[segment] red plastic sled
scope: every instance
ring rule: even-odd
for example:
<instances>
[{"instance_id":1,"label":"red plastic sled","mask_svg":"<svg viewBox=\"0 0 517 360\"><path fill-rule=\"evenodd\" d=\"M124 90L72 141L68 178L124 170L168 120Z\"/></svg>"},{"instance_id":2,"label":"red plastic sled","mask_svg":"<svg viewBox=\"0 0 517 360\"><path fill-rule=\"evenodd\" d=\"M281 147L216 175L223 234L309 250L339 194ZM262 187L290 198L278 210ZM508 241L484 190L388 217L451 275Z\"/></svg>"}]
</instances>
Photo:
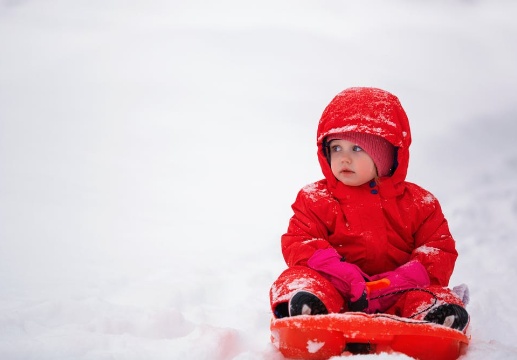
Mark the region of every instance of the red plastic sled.
<instances>
[{"instance_id":1,"label":"red plastic sled","mask_svg":"<svg viewBox=\"0 0 517 360\"><path fill-rule=\"evenodd\" d=\"M390 315L380 314L370 315L362 313L345 313L343 314L315 315L314 316L304 315L279 319L273 319L270 326L271 332L271 339L285 357L297 359L325 359L347 353L356 354L380 353L385 352L399 352L420 360L451 360L456 359L465 352L470 339L462 332L443 326Z\"/></svg>"}]
</instances>

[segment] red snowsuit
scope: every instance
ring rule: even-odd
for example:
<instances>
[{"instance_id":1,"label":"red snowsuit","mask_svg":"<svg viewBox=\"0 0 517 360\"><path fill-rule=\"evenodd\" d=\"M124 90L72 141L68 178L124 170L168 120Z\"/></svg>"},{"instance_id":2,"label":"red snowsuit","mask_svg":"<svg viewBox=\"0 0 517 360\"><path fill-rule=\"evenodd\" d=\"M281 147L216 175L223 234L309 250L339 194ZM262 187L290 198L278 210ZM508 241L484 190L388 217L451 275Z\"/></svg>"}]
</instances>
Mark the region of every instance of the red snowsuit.
<instances>
[{"instance_id":1,"label":"red snowsuit","mask_svg":"<svg viewBox=\"0 0 517 360\"><path fill-rule=\"evenodd\" d=\"M457 256L455 244L437 199L429 192L412 183L405 181L409 160L409 147L412 141L408 119L398 99L390 93L377 89L358 91L348 89L335 97L323 112L317 131L318 160L325 178L301 189L292 207L294 214L290 220L287 232L282 237L281 242L284 259L289 267L272 286L270 294L271 305L273 310L281 303L285 303L295 291L303 288L318 295L330 312L346 311L345 301L327 279L305 265L317 249L335 248L347 261L356 265L370 276L393 270L411 260L417 260L426 268L431 281L431 288L441 301L462 305L461 300L452 294L446 287L452 274ZM329 135L343 132L361 132L384 137L397 148L396 168L392 176L379 178L377 182L354 187L345 185L335 178L323 150L324 139ZM431 301L429 293L421 292L404 294L389 312L402 316L412 316L423 304Z\"/></svg>"}]
</instances>

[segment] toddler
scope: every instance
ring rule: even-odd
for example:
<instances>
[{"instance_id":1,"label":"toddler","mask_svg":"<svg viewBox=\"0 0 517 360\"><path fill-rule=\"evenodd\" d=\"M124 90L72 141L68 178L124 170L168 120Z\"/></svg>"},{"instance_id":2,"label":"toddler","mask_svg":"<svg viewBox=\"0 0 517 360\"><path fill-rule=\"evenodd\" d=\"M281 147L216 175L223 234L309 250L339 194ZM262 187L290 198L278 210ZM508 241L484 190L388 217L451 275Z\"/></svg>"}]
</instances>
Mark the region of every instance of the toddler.
<instances>
[{"instance_id":1,"label":"toddler","mask_svg":"<svg viewBox=\"0 0 517 360\"><path fill-rule=\"evenodd\" d=\"M447 288L457 257L455 245L438 201L431 193L415 184L406 181L411 135L408 119L397 97L381 88L348 88L337 95L324 110L317 129L317 154L324 178L301 189L292 207L294 213L281 240L282 252L288 267L273 284L270 291L271 308L276 318L306 314L311 315L356 311L371 313L384 313L441 324L465 332L470 318L464 307L467 297L466 292L454 292Z\"/></svg>"}]
</instances>

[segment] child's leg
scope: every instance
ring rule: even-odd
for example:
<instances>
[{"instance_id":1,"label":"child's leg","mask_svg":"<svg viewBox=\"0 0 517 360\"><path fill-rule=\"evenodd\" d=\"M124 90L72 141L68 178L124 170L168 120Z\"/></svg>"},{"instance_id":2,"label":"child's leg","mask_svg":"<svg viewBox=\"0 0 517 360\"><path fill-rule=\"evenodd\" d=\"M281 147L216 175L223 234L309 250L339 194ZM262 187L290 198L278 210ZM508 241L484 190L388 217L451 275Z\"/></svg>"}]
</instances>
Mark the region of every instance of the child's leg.
<instances>
[{"instance_id":1,"label":"child's leg","mask_svg":"<svg viewBox=\"0 0 517 360\"><path fill-rule=\"evenodd\" d=\"M392 314L417 320L425 320L435 322L461 330L465 329L469 321L468 314L464 309L464 304L460 298L454 293L450 289L438 286L431 286L426 288L418 290L412 290L405 293L386 313ZM450 323L444 322L446 318L451 316Z\"/></svg>"},{"instance_id":2,"label":"child's leg","mask_svg":"<svg viewBox=\"0 0 517 360\"><path fill-rule=\"evenodd\" d=\"M446 303L459 305L463 307L464 305L459 297L453 293L450 289L439 286L430 286L426 288L418 290L412 290L405 293L391 308L386 311L388 313L397 315L403 317L412 318L418 320L423 319L428 312L434 307Z\"/></svg>"},{"instance_id":3,"label":"child's leg","mask_svg":"<svg viewBox=\"0 0 517 360\"><path fill-rule=\"evenodd\" d=\"M288 316L288 303L293 294L300 290L304 290L317 296L323 302L329 313L335 313L340 312L345 302L339 293L330 282L314 270L304 266L295 266L285 270L273 284L270 291L270 301L273 314L278 318Z\"/></svg>"}]
</instances>

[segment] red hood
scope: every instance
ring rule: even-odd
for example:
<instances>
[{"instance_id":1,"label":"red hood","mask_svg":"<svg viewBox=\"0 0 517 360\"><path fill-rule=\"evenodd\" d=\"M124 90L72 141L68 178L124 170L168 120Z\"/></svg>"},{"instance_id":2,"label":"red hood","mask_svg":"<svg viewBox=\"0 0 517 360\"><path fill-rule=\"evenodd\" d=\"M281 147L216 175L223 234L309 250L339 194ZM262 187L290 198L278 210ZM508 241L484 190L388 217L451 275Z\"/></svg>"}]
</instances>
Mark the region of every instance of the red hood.
<instances>
[{"instance_id":1,"label":"red hood","mask_svg":"<svg viewBox=\"0 0 517 360\"><path fill-rule=\"evenodd\" d=\"M347 132L361 132L381 136L394 145L397 149L397 167L391 178L382 178L381 183L388 193L390 188L396 190L406 177L409 160L409 147L411 143L411 136L408 118L397 97L386 91L375 88L356 87L347 89L338 94L326 107L319 122L317 133L318 159L324 175L331 191L344 186L333 175L322 148L324 140L329 134Z\"/></svg>"}]
</instances>

